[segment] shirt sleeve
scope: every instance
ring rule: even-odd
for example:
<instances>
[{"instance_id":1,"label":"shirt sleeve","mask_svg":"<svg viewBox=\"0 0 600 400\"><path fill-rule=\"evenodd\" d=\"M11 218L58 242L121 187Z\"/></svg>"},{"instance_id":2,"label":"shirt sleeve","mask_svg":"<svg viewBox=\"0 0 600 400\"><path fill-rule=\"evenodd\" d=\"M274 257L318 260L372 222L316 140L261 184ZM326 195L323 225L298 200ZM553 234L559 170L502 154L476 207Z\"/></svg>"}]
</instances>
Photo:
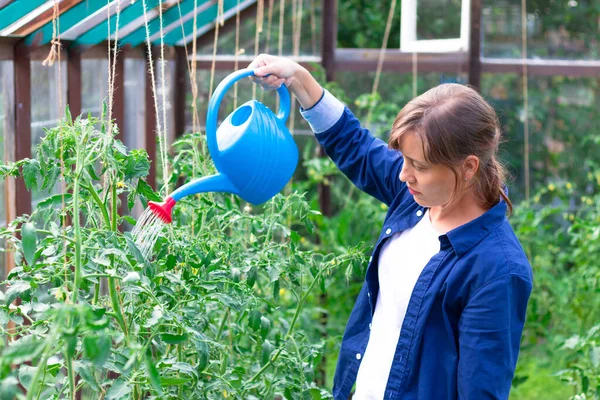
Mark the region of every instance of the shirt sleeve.
<instances>
[{"instance_id":1,"label":"shirt sleeve","mask_svg":"<svg viewBox=\"0 0 600 400\"><path fill-rule=\"evenodd\" d=\"M518 275L507 275L481 287L470 300L463 311L459 321L459 358L457 380L459 400L508 399L513 376L515 371L526 314L526 309L532 286L528 278Z\"/></svg>"},{"instance_id":2,"label":"shirt sleeve","mask_svg":"<svg viewBox=\"0 0 600 400\"><path fill-rule=\"evenodd\" d=\"M300 111L309 124L319 142L323 147L326 153L338 167L358 188L388 205L393 201L403 186L399 176L404 160L400 152L389 148L385 142L373 136L370 131L362 127L354 114L329 92L325 90L321 99L312 108Z\"/></svg>"}]
</instances>

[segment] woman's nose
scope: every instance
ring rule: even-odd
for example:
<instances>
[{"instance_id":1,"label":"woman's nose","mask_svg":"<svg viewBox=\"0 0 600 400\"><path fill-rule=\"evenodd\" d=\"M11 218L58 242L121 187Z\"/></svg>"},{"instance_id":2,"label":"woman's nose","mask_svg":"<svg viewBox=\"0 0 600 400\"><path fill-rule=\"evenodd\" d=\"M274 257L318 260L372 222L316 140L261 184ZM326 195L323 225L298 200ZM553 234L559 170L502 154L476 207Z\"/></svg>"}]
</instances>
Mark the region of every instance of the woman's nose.
<instances>
[{"instance_id":1,"label":"woman's nose","mask_svg":"<svg viewBox=\"0 0 600 400\"><path fill-rule=\"evenodd\" d=\"M404 164L401 171L400 176L400 180L403 182L408 182L411 177L407 170L406 165L407 164Z\"/></svg>"}]
</instances>

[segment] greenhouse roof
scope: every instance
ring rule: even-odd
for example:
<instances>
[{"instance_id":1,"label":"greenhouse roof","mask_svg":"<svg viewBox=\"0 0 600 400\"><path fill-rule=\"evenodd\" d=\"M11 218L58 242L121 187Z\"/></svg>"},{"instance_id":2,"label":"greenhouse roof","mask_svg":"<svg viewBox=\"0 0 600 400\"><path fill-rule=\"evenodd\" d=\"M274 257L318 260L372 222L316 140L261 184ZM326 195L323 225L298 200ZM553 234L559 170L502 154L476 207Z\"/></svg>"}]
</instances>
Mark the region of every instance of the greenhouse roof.
<instances>
[{"instance_id":1,"label":"greenhouse roof","mask_svg":"<svg viewBox=\"0 0 600 400\"><path fill-rule=\"evenodd\" d=\"M138 46L146 41L146 19L150 41L154 44L161 44L159 8L162 7L163 44L184 46L193 40L194 32L194 16L196 16L196 37L206 33L214 27L218 11L218 0L59 0L60 15L59 22L61 39L71 41L71 46L93 46L107 40L117 39L123 45ZM56 0L0 0L0 37L13 37L22 38L27 45L44 45L52 41L53 29L53 7ZM223 0L223 20L229 19L238 12L238 0ZM239 12L255 4L257 0L239 0ZM117 32L117 17L119 21Z\"/></svg>"}]
</instances>

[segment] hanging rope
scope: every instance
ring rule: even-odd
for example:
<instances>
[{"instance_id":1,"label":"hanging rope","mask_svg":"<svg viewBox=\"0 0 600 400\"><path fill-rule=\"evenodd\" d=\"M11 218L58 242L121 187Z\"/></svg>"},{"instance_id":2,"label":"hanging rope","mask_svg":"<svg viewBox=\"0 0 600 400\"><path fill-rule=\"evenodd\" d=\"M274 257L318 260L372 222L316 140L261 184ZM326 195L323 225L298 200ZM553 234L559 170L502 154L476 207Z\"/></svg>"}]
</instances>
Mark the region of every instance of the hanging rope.
<instances>
[{"instance_id":1,"label":"hanging rope","mask_svg":"<svg viewBox=\"0 0 600 400\"><path fill-rule=\"evenodd\" d=\"M259 46L260 32L261 34L263 29L264 11L264 0L258 0L257 3L256 27L255 32L255 40L254 53L254 57L257 57L259 53ZM252 85L252 98L256 100L256 85Z\"/></svg>"},{"instance_id":2,"label":"hanging rope","mask_svg":"<svg viewBox=\"0 0 600 400\"><path fill-rule=\"evenodd\" d=\"M384 34L383 42L380 51L376 73L372 91L371 94L371 100L368 112L366 121L366 125L369 126L371 121L373 109L374 109L375 105L374 97L378 90L378 86L386 51L392 22L396 5L396 0L392 0L388 14L387 22Z\"/></svg>"},{"instance_id":3,"label":"hanging rope","mask_svg":"<svg viewBox=\"0 0 600 400\"><path fill-rule=\"evenodd\" d=\"M162 93L161 102L163 118L162 128L163 126L162 135L159 134L159 146L161 153L161 157L163 166L162 170L163 174L163 184L165 193L165 197L169 195L168 180L168 148L167 144L168 140L167 133L168 129L167 124L166 100L167 96L166 85L165 68L164 43L162 10L164 5L160 4L159 8L160 49L161 53L160 64L161 62L161 75Z\"/></svg>"},{"instance_id":4,"label":"hanging rope","mask_svg":"<svg viewBox=\"0 0 600 400\"><path fill-rule=\"evenodd\" d=\"M285 4L285 0L281 0L280 2L279 19L279 28L278 49L278 55L281 56L283 52L283 37L284 31L283 26L284 22Z\"/></svg>"},{"instance_id":5,"label":"hanging rope","mask_svg":"<svg viewBox=\"0 0 600 400\"><path fill-rule=\"evenodd\" d=\"M237 0L236 24L235 46L234 65L234 70L237 71L238 69L238 58L240 54L239 44L240 22L240 0ZM238 93L238 81L234 85L234 109L237 109Z\"/></svg>"},{"instance_id":6,"label":"hanging rope","mask_svg":"<svg viewBox=\"0 0 600 400\"><path fill-rule=\"evenodd\" d=\"M274 0L269 0L268 14L267 21L267 26L266 41L264 53L269 54L270 48L271 31L272 21L273 8L274 4ZM261 91L260 100L262 103L264 98L265 92Z\"/></svg>"},{"instance_id":7,"label":"hanging rope","mask_svg":"<svg viewBox=\"0 0 600 400\"><path fill-rule=\"evenodd\" d=\"M303 0L293 0L292 5L293 37L293 54L295 58L299 57L300 42L303 11ZM296 101L296 97L292 96L291 106L290 121L290 130L293 134L295 127Z\"/></svg>"},{"instance_id":8,"label":"hanging rope","mask_svg":"<svg viewBox=\"0 0 600 400\"><path fill-rule=\"evenodd\" d=\"M311 37L312 51L313 55L317 55L317 45L316 24L316 10L315 12L316 7L315 2L314 0L310 0L311 20Z\"/></svg>"},{"instance_id":9,"label":"hanging rope","mask_svg":"<svg viewBox=\"0 0 600 400\"><path fill-rule=\"evenodd\" d=\"M116 64L118 52L118 35L119 31L120 9L121 2L119 0L117 3L115 23L116 23L112 53L112 60L111 57L111 44L108 40L108 60L109 58L108 67L109 67L108 74L109 85L108 94L108 131L109 135L112 135L113 124L112 120L112 116L114 101L115 82L116 72ZM108 27L109 37L111 32L110 23L110 8L106 8L109 14L108 21Z\"/></svg>"},{"instance_id":10,"label":"hanging rope","mask_svg":"<svg viewBox=\"0 0 600 400\"><path fill-rule=\"evenodd\" d=\"M525 196L528 201L530 197L530 177L529 162L530 164L529 155L529 142L528 105L529 101L528 96L528 74L527 57L528 59L527 50L527 15L526 0L521 0L521 20L522 24L521 28L522 40L522 61L523 59L522 71L523 77L522 84L524 103L524 169L525 191Z\"/></svg>"},{"instance_id":11,"label":"hanging rope","mask_svg":"<svg viewBox=\"0 0 600 400\"><path fill-rule=\"evenodd\" d=\"M210 81L209 90L209 100L212 95L214 82L214 77L215 73L216 63L217 47L219 35L219 27L223 24L224 20L223 15L223 0L219 0L218 4L218 8L217 17L215 21L215 30L213 48L213 56L212 61Z\"/></svg>"},{"instance_id":12,"label":"hanging rope","mask_svg":"<svg viewBox=\"0 0 600 400\"><path fill-rule=\"evenodd\" d=\"M162 128L159 111L155 76L154 67L154 62L152 52L152 45L150 40L149 23L147 13L147 9L146 0L142 0L144 18L146 33L147 54L151 81L154 104L155 113L156 131L159 138L159 143L160 155L163 173L164 174L166 167L166 160L162 157L166 157L163 152L162 144L161 142L163 134L162 133ZM166 180L162 183L166 190ZM161 36L162 38L162 31ZM164 88L164 81L163 86Z\"/></svg>"}]
</instances>

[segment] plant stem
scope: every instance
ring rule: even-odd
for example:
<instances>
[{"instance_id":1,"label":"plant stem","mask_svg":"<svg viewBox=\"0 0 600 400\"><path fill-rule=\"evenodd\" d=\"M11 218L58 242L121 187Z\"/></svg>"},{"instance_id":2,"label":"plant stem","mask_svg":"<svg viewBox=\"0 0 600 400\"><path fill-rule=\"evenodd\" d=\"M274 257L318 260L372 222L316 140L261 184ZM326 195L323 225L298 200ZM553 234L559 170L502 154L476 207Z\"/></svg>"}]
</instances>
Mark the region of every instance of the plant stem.
<instances>
[{"instance_id":1,"label":"plant stem","mask_svg":"<svg viewBox=\"0 0 600 400\"><path fill-rule=\"evenodd\" d=\"M81 238L79 201L79 175L77 172L74 177L73 196L73 222L75 241L75 271L73 294L71 303L76 304L78 299L78 294L81 278Z\"/></svg>"},{"instance_id":2,"label":"plant stem","mask_svg":"<svg viewBox=\"0 0 600 400\"><path fill-rule=\"evenodd\" d=\"M71 389L71 400L75 400L76 399L75 395L77 390L76 391L75 377L72 357L69 354L66 359L67 364L67 368L69 385Z\"/></svg>"},{"instance_id":3,"label":"plant stem","mask_svg":"<svg viewBox=\"0 0 600 400\"><path fill-rule=\"evenodd\" d=\"M111 302L117 321L126 337L127 342L129 342L129 338L128 331L120 301L116 286L116 281L114 277L108 277L109 294ZM108 226L112 231L116 232L117 228L117 204L116 183L113 179L110 190L112 195L111 214L112 225L110 222ZM114 255L109 255L111 267L114 269Z\"/></svg>"},{"instance_id":4,"label":"plant stem","mask_svg":"<svg viewBox=\"0 0 600 400\"><path fill-rule=\"evenodd\" d=\"M95 189L94 189L92 184L87 184L89 185L84 185L84 186L92 196L93 200L94 200L100 210L107 228L110 229L111 225L111 222L105 204L103 203Z\"/></svg>"},{"instance_id":5,"label":"plant stem","mask_svg":"<svg viewBox=\"0 0 600 400\"><path fill-rule=\"evenodd\" d=\"M284 338L284 343L279 347L277 351L271 359L253 376L246 382L249 384L256 380L263 372L275 362L283 350L285 343L292 333L298 318L301 310L309 294L318 281L323 272L327 269L323 268L317 274L314 279L309 286L298 304L296 308L295 313Z\"/></svg>"}]
</instances>

